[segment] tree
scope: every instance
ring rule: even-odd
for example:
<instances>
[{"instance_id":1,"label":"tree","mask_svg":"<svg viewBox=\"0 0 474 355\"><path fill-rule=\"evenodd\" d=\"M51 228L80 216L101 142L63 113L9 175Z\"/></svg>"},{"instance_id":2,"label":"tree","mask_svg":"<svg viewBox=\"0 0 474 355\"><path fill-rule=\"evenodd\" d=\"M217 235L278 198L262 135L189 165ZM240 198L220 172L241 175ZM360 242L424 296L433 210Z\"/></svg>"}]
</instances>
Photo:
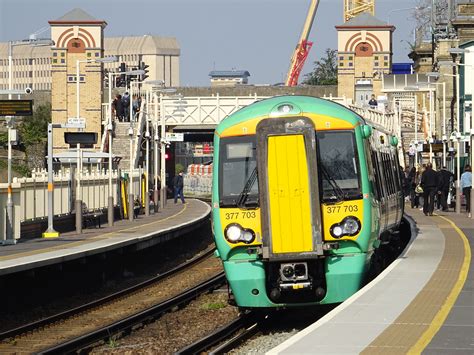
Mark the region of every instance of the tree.
<instances>
[{"instance_id":1,"label":"tree","mask_svg":"<svg viewBox=\"0 0 474 355\"><path fill-rule=\"evenodd\" d=\"M32 145L44 142L47 138L47 127L51 120L51 103L46 103L48 104L39 105L35 110L32 117L28 118L25 118L19 128L20 135L21 137L21 141L25 148Z\"/></svg>"},{"instance_id":2,"label":"tree","mask_svg":"<svg viewBox=\"0 0 474 355\"><path fill-rule=\"evenodd\" d=\"M305 79L302 84L313 85L333 85L337 84L337 50L326 48L326 57L321 58L321 60L314 62L314 68L312 72L305 75Z\"/></svg>"}]
</instances>

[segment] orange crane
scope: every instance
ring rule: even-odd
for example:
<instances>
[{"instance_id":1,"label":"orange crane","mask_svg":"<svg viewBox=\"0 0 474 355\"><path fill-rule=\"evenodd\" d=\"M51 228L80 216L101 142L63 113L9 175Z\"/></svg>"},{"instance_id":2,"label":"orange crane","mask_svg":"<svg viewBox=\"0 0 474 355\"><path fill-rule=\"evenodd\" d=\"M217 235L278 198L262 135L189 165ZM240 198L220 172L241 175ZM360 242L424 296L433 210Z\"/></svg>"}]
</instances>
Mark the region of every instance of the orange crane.
<instances>
[{"instance_id":1,"label":"orange crane","mask_svg":"<svg viewBox=\"0 0 474 355\"><path fill-rule=\"evenodd\" d=\"M291 62L286 81L286 86L297 86L299 76L313 43L308 40L309 35L319 3L319 0L312 0L308 12L304 26L298 43L291 59ZM345 22L363 12L368 12L374 15L375 5L374 7L375 0L344 0L344 20Z\"/></svg>"},{"instance_id":2,"label":"orange crane","mask_svg":"<svg viewBox=\"0 0 474 355\"><path fill-rule=\"evenodd\" d=\"M291 62L286 81L287 86L297 86L299 76L309 52L310 49L313 43L308 40L309 35L313 22L320 0L312 0L310 5L304 26L298 43L291 59Z\"/></svg>"}]
</instances>

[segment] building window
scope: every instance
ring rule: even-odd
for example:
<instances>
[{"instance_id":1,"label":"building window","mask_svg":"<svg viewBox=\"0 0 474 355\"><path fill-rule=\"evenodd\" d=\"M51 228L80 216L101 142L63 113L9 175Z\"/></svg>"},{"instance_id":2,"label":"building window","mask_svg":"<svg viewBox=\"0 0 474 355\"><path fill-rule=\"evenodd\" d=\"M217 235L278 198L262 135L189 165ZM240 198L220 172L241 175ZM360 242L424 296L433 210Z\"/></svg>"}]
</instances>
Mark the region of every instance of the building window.
<instances>
[{"instance_id":1,"label":"building window","mask_svg":"<svg viewBox=\"0 0 474 355\"><path fill-rule=\"evenodd\" d=\"M353 56L349 56L348 58L349 60L353 60Z\"/></svg>"},{"instance_id":2,"label":"building window","mask_svg":"<svg viewBox=\"0 0 474 355\"><path fill-rule=\"evenodd\" d=\"M53 52L53 57L57 57L57 52Z\"/></svg>"},{"instance_id":3,"label":"building window","mask_svg":"<svg viewBox=\"0 0 474 355\"><path fill-rule=\"evenodd\" d=\"M65 63L65 59L61 59L61 63L64 64Z\"/></svg>"},{"instance_id":4,"label":"building window","mask_svg":"<svg viewBox=\"0 0 474 355\"><path fill-rule=\"evenodd\" d=\"M99 57L100 55L100 53L99 52L95 52L95 57Z\"/></svg>"},{"instance_id":5,"label":"building window","mask_svg":"<svg viewBox=\"0 0 474 355\"><path fill-rule=\"evenodd\" d=\"M388 67L388 62L384 62L384 67Z\"/></svg>"},{"instance_id":6,"label":"building window","mask_svg":"<svg viewBox=\"0 0 474 355\"><path fill-rule=\"evenodd\" d=\"M344 63L342 62L340 62L339 65L341 67L343 67Z\"/></svg>"},{"instance_id":7,"label":"building window","mask_svg":"<svg viewBox=\"0 0 474 355\"><path fill-rule=\"evenodd\" d=\"M350 62L348 63L349 67L352 67L354 65L352 64L354 63Z\"/></svg>"},{"instance_id":8,"label":"building window","mask_svg":"<svg viewBox=\"0 0 474 355\"><path fill-rule=\"evenodd\" d=\"M65 53L63 52L61 52L61 57L65 57Z\"/></svg>"},{"instance_id":9,"label":"building window","mask_svg":"<svg viewBox=\"0 0 474 355\"><path fill-rule=\"evenodd\" d=\"M57 59L53 59L53 64L56 64L57 63Z\"/></svg>"},{"instance_id":10,"label":"building window","mask_svg":"<svg viewBox=\"0 0 474 355\"><path fill-rule=\"evenodd\" d=\"M388 61L386 60L388 60L388 56L384 56L384 60Z\"/></svg>"},{"instance_id":11,"label":"building window","mask_svg":"<svg viewBox=\"0 0 474 355\"><path fill-rule=\"evenodd\" d=\"M88 52L87 55L87 57L91 57L91 52Z\"/></svg>"},{"instance_id":12,"label":"building window","mask_svg":"<svg viewBox=\"0 0 474 355\"><path fill-rule=\"evenodd\" d=\"M379 66L379 62L375 62L374 64L376 67Z\"/></svg>"},{"instance_id":13,"label":"building window","mask_svg":"<svg viewBox=\"0 0 474 355\"><path fill-rule=\"evenodd\" d=\"M80 82L84 82L85 81L85 77L84 76L80 76Z\"/></svg>"},{"instance_id":14,"label":"building window","mask_svg":"<svg viewBox=\"0 0 474 355\"><path fill-rule=\"evenodd\" d=\"M378 56L374 56L374 59L377 60L380 58Z\"/></svg>"},{"instance_id":15,"label":"building window","mask_svg":"<svg viewBox=\"0 0 474 355\"><path fill-rule=\"evenodd\" d=\"M343 61L341 60L344 60L344 56L341 56L340 55L339 60Z\"/></svg>"}]
</instances>

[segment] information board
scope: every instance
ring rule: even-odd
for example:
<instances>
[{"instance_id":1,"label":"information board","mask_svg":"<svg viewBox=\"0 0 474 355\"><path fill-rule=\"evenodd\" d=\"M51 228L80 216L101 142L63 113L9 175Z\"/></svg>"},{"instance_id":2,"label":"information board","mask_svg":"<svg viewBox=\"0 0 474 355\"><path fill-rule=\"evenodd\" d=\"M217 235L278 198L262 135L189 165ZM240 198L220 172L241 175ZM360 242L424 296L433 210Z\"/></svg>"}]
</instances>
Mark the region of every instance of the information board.
<instances>
[{"instance_id":1,"label":"information board","mask_svg":"<svg viewBox=\"0 0 474 355\"><path fill-rule=\"evenodd\" d=\"M0 100L0 116L31 116L33 113L33 100Z\"/></svg>"},{"instance_id":2,"label":"information board","mask_svg":"<svg viewBox=\"0 0 474 355\"><path fill-rule=\"evenodd\" d=\"M184 141L184 134L182 133L173 133L167 132L165 137L167 141L172 142L180 142Z\"/></svg>"}]
</instances>

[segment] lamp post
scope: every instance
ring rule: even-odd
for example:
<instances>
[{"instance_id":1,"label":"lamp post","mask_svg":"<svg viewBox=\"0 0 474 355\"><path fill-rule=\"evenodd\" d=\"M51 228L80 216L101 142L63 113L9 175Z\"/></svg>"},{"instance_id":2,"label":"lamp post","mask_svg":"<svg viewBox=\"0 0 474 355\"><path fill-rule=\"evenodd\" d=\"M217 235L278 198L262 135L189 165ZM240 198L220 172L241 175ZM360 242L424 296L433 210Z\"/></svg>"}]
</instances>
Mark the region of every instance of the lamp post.
<instances>
[{"instance_id":1,"label":"lamp post","mask_svg":"<svg viewBox=\"0 0 474 355\"><path fill-rule=\"evenodd\" d=\"M404 90L414 92L414 113L415 139L415 168L418 169L418 153L419 155L418 148L418 109L417 92L419 91L419 87L415 86L413 87L405 87Z\"/></svg>"},{"instance_id":2,"label":"lamp post","mask_svg":"<svg viewBox=\"0 0 474 355\"><path fill-rule=\"evenodd\" d=\"M460 195L461 197L460 184L460 142L461 138L460 127L460 103L459 82L460 81L458 67L461 66L471 66L461 63L446 61L441 61L437 63L441 66L445 65L448 66L456 66L456 74L445 74L443 75L454 76L456 80L456 131L454 136L456 140L456 204L456 208L455 210L457 214L461 214ZM448 51L455 56L458 54L467 53L469 52L469 50L460 48L452 48Z\"/></svg>"},{"instance_id":3,"label":"lamp post","mask_svg":"<svg viewBox=\"0 0 474 355\"><path fill-rule=\"evenodd\" d=\"M108 188L109 192L108 201L108 225L113 227L114 221L114 202L112 184L112 178L113 164L112 166L113 154L112 152L113 148L113 120L111 107L112 99L112 90L113 76L124 75L130 76L131 75L135 75L140 71L131 70L133 71L120 72L116 73L108 72L108 100L109 104L108 111L108 122L109 142L109 146L108 179Z\"/></svg>"},{"instance_id":4,"label":"lamp post","mask_svg":"<svg viewBox=\"0 0 474 355\"><path fill-rule=\"evenodd\" d=\"M76 176L77 186L75 206L76 216L76 233L82 233L82 197L80 181L81 169L82 165L82 161L80 149L80 144L77 144L77 172ZM110 56L108 57L100 58L96 59L76 60L76 113L77 121L80 122L80 63L106 63L117 62L118 58L115 56ZM110 192L111 179L110 172L109 175L109 190ZM111 211L108 211L108 219L110 216ZM110 81L109 83L109 95L110 93ZM113 206L112 208L112 220L113 218ZM109 123L110 125L111 120L109 118ZM109 125L108 129L111 129ZM109 220L109 226L110 224L110 219ZM109 167L110 169L110 162Z\"/></svg>"},{"instance_id":5,"label":"lamp post","mask_svg":"<svg viewBox=\"0 0 474 355\"><path fill-rule=\"evenodd\" d=\"M153 129L154 133L153 139L154 141L153 155L154 165L153 171L154 187L154 193L153 197L154 203L155 213L159 212L158 211L159 189L158 190L159 182L159 160L158 153L162 147L159 147L158 114L158 96L155 91L158 90L163 89L165 84L163 80L151 80L143 83L151 86L151 91L149 88L147 91L147 102L153 101L154 103L153 111L154 121Z\"/></svg>"},{"instance_id":6,"label":"lamp post","mask_svg":"<svg viewBox=\"0 0 474 355\"><path fill-rule=\"evenodd\" d=\"M16 240L14 234L13 207L12 188L12 130L14 123L14 116L6 116L7 127L8 131L7 142L8 149L7 168L7 204L6 213L7 217L6 222L6 238L3 242L3 244L16 244ZM54 45L54 41L47 39L41 39L31 38L31 39L19 41L8 41L8 74L9 72L8 81L8 99L12 100L13 80L13 62L12 58L13 54L13 47L23 45L43 46Z\"/></svg>"},{"instance_id":7,"label":"lamp post","mask_svg":"<svg viewBox=\"0 0 474 355\"><path fill-rule=\"evenodd\" d=\"M446 124L446 82L444 81L440 83L438 82L430 82L427 84L442 85L443 89L442 88L443 105L442 109L443 115L442 126L442 130L443 152L443 167L446 167L447 162L446 161L446 145L447 141ZM438 79L440 75L444 75L446 74L441 74L437 72L427 72L426 75L433 78Z\"/></svg>"}]
</instances>

